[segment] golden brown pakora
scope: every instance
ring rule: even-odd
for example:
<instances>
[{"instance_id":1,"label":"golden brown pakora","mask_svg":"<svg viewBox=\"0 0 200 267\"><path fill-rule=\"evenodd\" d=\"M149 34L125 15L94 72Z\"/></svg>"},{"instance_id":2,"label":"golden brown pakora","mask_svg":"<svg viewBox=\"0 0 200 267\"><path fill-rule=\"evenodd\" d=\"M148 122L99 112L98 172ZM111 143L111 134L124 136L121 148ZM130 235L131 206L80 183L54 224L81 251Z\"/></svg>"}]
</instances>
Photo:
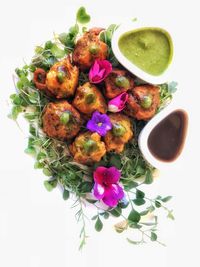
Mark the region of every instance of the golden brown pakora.
<instances>
[{"instance_id":1,"label":"golden brown pakora","mask_svg":"<svg viewBox=\"0 0 200 267\"><path fill-rule=\"evenodd\" d=\"M148 120L153 117L160 103L160 100L159 87L152 85L139 85L141 86L137 86L133 89L131 91L128 98L126 106L127 107L123 110L126 114L135 118L138 120Z\"/></svg>"},{"instance_id":2,"label":"golden brown pakora","mask_svg":"<svg viewBox=\"0 0 200 267\"><path fill-rule=\"evenodd\" d=\"M106 151L105 144L101 140L101 139L100 135L96 133L86 132L78 135L75 140L70 146L70 150L76 162L84 164L89 164L100 161L103 156L105 155Z\"/></svg>"},{"instance_id":3,"label":"golden brown pakora","mask_svg":"<svg viewBox=\"0 0 200 267\"><path fill-rule=\"evenodd\" d=\"M112 71L105 80L105 93L106 97L111 99L117 96L122 93L127 91L133 88L134 84L134 80L128 72L124 70L117 69L113 69Z\"/></svg>"},{"instance_id":4,"label":"golden brown pakora","mask_svg":"<svg viewBox=\"0 0 200 267\"><path fill-rule=\"evenodd\" d=\"M73 106L79 110L81 112L88 115L92 114L96 110L102 113L106 113L107 111L107 107L106 102L103 96L98 88L94 85L88 82L78 87L75 97L73 101Z\"/></svg>"},{"instance_id":5,"label":"golden brown pakora","mask_svg":"<svg viewBox=\"0 0 200 267\"><path fill-rule=\"evenodd\" d=\"M73 54L73 61L76 65L80 67L81 70L86 70L90 68L96 59L102 60L106 59L108 52L108 48L107 44L103 42L99 39L99 36L100 32L104 29L100 28L92 28L87 32L77 41Z\"/></svg>"},{"instance_id":6,"label":"golden brown pakora","mask_svg":"<svg viewBox=\"0 0 200 267\"><path fill-rule=\"evenodd\" d=\"M47 105L43 113L42 119L43 125L43 130L49 137L56 138L60 140L66 140L76 136L80 129L81 124L81 120L79 112L70 104L67 101L63 100L62 101L56 102L55 103L51 102Z\"/></svg>"},{"instance_id":7,"label":"golden brown pakora","mask_svg":"<svg viewBox=\"0 0 200 267\"><path fill-rule=\"evenodd\" d=\"M51 93L54 96L58 99L73 96L76 88L78 84L79 70L77 66L73 66L71 62L70 56L69 56L63 60L56 63L52 66L46 77L46 85L48 89Z\"/></svg>"},{"instance_id":8,"label":"golden brown pakora","mask_svg":"<svg viewBox=\"0 0 200 267\"><path fill-rule=\"evenodd\" d=\"M123 152L125 144L133 137L133 130L131 124L130 118L125 115L121 114L117 113L119 114L110 114L109 117L111 121L112 125L112 129L110 131L109 130L104 138L104 139L106 146L106 150L109 151L113 151L117 153Z\"/></svg>"}]
</instances>

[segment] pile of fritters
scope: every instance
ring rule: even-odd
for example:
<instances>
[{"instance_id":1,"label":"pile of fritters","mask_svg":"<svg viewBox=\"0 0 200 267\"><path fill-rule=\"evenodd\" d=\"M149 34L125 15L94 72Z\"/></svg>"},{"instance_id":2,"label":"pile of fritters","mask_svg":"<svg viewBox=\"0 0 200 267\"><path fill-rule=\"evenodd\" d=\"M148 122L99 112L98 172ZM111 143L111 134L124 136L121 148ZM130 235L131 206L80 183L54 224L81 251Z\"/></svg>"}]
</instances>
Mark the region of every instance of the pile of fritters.
<instances>
[{"instance_id":1,"label":"pile of fritters","mask_svg":"<svg viewBox=\"0 0 200 267\"><path fill-rule=\"evenodd\" d=\"M87 74L96 59L103 60L108 58L108 45L100 40L99 35L103 29L99 28L93 28L78 39L72 54L60 61L54 64L47 73L41 68L36 69L33 80L37 89L42 91L54 100L48 103L43 112L43 130L47 136L68 142L70 151L75 161L84 164L91 164L99 161L109 150L120 154L124 149L125 144L132 138L134 138L133 127L133 120L148 120L154 116L160 101L159 88L150 84L135 86L134 80L134 76L122 67L113 69L106 79L98 86L87 82L83 85L79 85L79 70ZM87 130L85 126L87 121L90 119L94 111L98 111L103 114L107 113L112 124L112 128L103 138L97 133L93 133ZM116 113L108 113L108 101L124 92L128 92L128 100L123 111ZM122 83L124 78L126 82Z\"/></svg>"}]
</instances>

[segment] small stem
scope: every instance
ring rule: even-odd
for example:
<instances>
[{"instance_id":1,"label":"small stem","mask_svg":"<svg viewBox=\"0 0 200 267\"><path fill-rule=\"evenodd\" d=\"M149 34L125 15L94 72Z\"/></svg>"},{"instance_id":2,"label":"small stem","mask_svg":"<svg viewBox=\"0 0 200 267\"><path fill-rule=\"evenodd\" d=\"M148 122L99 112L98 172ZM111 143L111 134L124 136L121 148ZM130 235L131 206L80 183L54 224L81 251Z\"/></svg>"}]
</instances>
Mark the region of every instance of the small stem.
<instances>
[{"instance_id":1,"label":"small stem","mask_svg":"<svg viewBox=\"0 0 200 267\"><path fill-rule=\"evenodd\" d=\"M131 205L132 210L134 210L134 207L131 199L128 192L126 192L127 194L127 196Z\"/></svg>"}]
</instances>

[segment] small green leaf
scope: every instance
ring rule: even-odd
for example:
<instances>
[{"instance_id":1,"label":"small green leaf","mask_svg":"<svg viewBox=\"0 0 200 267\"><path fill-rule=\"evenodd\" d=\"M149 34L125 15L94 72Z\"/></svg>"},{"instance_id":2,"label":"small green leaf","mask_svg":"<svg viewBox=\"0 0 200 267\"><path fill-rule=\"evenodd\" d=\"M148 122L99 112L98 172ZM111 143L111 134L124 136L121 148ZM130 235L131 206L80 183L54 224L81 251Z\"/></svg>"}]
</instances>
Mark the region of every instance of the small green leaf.
<instances>
[{"instance_id":1,"label":"small green leaf","mask_svg":"<svg viewBox=\"0 0 200 267\"><path fill-rule=\"evenodd\" d=\"M35 127L34 126L30 124L29 129L29 133L33 136L37 136L37 132Z\"/></svg>"},{"instance_id":2,"label":"small green leaf","mask_svg":"<svg viewBox=\"0 0 200 267\"><path fill-rule=\"evenodd\" d=\"M129 220L129 227L134 229L138 229L142 228L142 225L138 224L139 223L131 222Z\"/></svg>"},{"instance_id":3,"label":"small green leaf","mask_svg":"<svg viewBox=\"0 0 200 267\"><path fill-rule=\"evenodd\" d=\"M120 217L120 216L122 212L121 208L119 207L117 207L109 211L110 213L111 214L115 217Z\"/></svg>"},{"instance_id":4,"label":"small green leaf","mask_svg":"<svg viewBox=\"0 0 200 267\"><path fill-rule=\"evenodd\" d=\"M152 172L149 170L146 171L145 181L143 181L147 184L151 184L153 181Z\"/></svg>"},{"instance_id":5,"label":"small green leaf","mask_svg":"<svg viewBox=\"0 0 200 267\"><path fill-rule=\"evenodd\" d=\"M168 218L172 220L175 220L173 213L172 212L174 211L169 211L167 217Z\"/></svg>"},{"instance_id":6,"label":"small green leaf","mask_svg":"<svg viewBox=\"0 0 200 267\"><path fill-rule=\"evenodd\" d=\"M90 199L86 199L86 201L92 204L96 203L98 201L96 200Z\"/></svg>"},{"instance_id":7,"label":"small green leaf","mask_svg":"<svg viewBox=\"0 0 200 267\"><path fill-rule=\"evenodd\" d=\"M44 175L48 176L52 176L52 172L48 169L50 168L45 168L47 167L43 168L43 171Z\"/></svg>"},{"instance_id":8,"label":"small green leaf","mask_svg":"<svg viewBox=\"0 0 200 267\"><path fill-rule=\"evenodd\" d=\"M30 147L26 148L24 152L31 155L34 155L36 152L34 147L28 146Z\"/></svg>"},{"instance_id":9,"label":"small green leaf","mask_svg":"<svg viewBox=\"0 0 200 267\"><path fill-rule=\"evenodd\" d=\"M151 232L151 241L156 241L157 240L157 236L155 232Z\"/></svg>"},{"instance_id":10,"label":"small green leaf","mask_svg":"<svg viewBox=\"0 0 200 267\"><path fill-rule=\"evenodd\" d=\"M70 194L68 190L64 189L63 194L63 199L65 200L69 199Z\"/></svg>"},{"instance_id":11,"label":"small green leaf","mask_svg":"<svg viewBox=\"0 0 200 267\"><path fill-rule=\"evenodd\" d=\"M160 208L162 206L160 202L156 200L155 202L155 206L158 208Z\"/></svg>"},{"instance_id":12,"label":"small green leaf","mask_svg":"<svg viewBox=\"0 0 200 267\"><path fill-rule=\"evenodd\" d=\"M85 7L80 7L77 12L76 17L77 21L82 24L86 24L87 23L90 21L90 15L87 14L86 11Z\"/></svg>"},{"instance_id":13,"label":"small green leaf","mask_svg":"<svg viewBox=\"0 0 200 267\"><path fill-rule=\"evenodd\" d=\"M48 40L50 41L47 41L45 44L45 48L44 46L45 50L51 49L53 45L52 41Z\"/></svg>"},{"instance_id":14,"label":"small green leaf","mask_svg":"<svg viewBox=\"0 0 200 267\"><path fill-rule=\"evenodd\" d=\"M96 220L98 216L98 214L94 216L90 219L92 220Z\"/></svg>"},{"instance_id":15,"label":"small green leaf","mask_svg":"<svg viewBox=\"0 0 200 267\"><path fill-rule=\"evenodd\" d=\"M21 113L23 110L24 109L20 106L13 106L11 113L9 116L9 118L14 119L12 120L16 120L20 112Z\"/></svg>"},{"instance_id":16,"label":"small green leaf","mask_svg":"<svg viewBox=\"0 0 200 267\"><path fill-rule=\"evenodd\" d=\"M109 217L109 213L108 212L104 212L103 217L105 218L103 219L108 219Z\"/></svg>"},{"instance_id":17,"label":"small green leaf","mask_svg":"<svg viewBox=\"0 0 200 267\"><path fill-rule=\"evenodd\" d=\"M149 210L145 210L139 213L141 214L139 215L143 216L147 215L149 212Z\"/></svg>"},{"instance_id":18,"label":"small green leaf","mask_svg":"<svg viewBox=\"0 0 200 267\"><path fill-rule=\"evenodd\" d=\"M133 188L137 187L138 185L138 183L133 181L130 181L125 184L124 185L125 190L128 191Z\"/></svg>"},{"instance_id":19,"label":"small green leaf","mask_svg":"<svg viewBox=\"0 0 200 267\"><path fill-rule=\"evenodd\" d=\"M37 156L37 160L40 161L40 160L44 160L47 156L45 153L41 152L39 152Z\"/></svg>"},{"instance_id":20,"label":"small green leaf","mask_svg":"<svg viewBox=\"0 0 200 267\"><path fill-rule=\"evenodd\" d=\"M131 244L136 245L138 245L142 243L142 241L135 241L128 238L127 237L127 241Z\"/></svg>"},{"instance_id":21,"label":"small green leaf","mask_svg":"<svg viewBox=\"0 0 200 267\"><path fill-rule=\"evenodd\" d=\"M134 199L133 202L135 205L140 206L146 203L146 201L142 198L136 198L138 199Z\"/></svg>"},{"instance_id":22,"label":"small green leaf","mask_svg":"<svg viewBox=\"0 0 200 267\"><path fill-rule=\"evenodd\" d=\"M45 182L44 180L44 185L48 192L49 190L49 192L52 191L57 185L57 180L46 180Z\"/></svg>"},{"instance_id":23,"label":"small green leaf","mask_svg":"<svg viewBox=\"0 0 200 267\"><path fill-rule=\"evenodd\" d=\"M162 202L167 202L172 199L172 196L168 196L161 199Z\"/></svg>"},{"instance_id":24,"label":"small green leaf","mask_svg":"<svg viewBox=\"0 0 200 267\"><path fill-rule=\"evenodd\" d=\"M57 58L63 58L65 56L66 52L60 48L55 44L54 44L51 49L51 53Z\"/></svg>"},{"instance_id":25,"label":"small green leaf","mask_svg":"<svg viewBox=\"0 0 200 267\"><path fill-rule=\"evenodd\" d=\"M80 192L83 193L91 192L91 191L93 187L93 183L86 181L82 183L80 188Z\"/></svg>"},{"instance_id":26,"label":"small green leaf","mask_svg":"<svg viewBox=\"0 0 200 267\"><path fill-rule=\"evenodd\" d=\"M138 223L139 222L141 217L140 215L141 214L136 211L137 210L132 210L129 215L128 218L129 221L131 222Z\"/></svg>"},{"instance_id":27,"label":"small green leaf","mask_svg":"<svg viewBox=\"0 0 200 267\"><path fill-rule=\"evenodd\" d=\"M99 217L98 216L96 223L95 224L95 228L97 232L100 232L102 229L103 228L103 224Z\"/></svg>"},{"instance_id":28,"label":"small green leaf","mask_svg":"<svg viewBox=\"0 0 200 267\"><path fill-rule=\"evenodd\" d=\"M44 164L39 162L35 162L34 167L36 169L42 169L44 166Z\"/></svg>"},{"instance_id":29,"label":"small green leaf","mask_svg":"<svg viewBox=\"0 0 200 267\"><path fill-rule=\"evenodd\" d=\"M136 198L144 198L145 197L145 193L140 190L137 189L136 192Z\"/></svg>"}]
</instances>

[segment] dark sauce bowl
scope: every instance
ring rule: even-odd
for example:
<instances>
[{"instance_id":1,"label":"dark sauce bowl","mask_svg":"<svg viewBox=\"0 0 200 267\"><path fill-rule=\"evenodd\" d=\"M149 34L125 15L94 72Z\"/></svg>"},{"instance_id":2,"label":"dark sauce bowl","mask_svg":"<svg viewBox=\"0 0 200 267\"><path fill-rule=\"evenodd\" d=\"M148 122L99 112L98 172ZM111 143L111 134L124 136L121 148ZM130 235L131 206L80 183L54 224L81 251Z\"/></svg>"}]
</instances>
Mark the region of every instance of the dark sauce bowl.
<instances>
[{"instance_id":1,"label":"dark sauce bowl","mask_svg":"<svg viewBox=\"0 0 200 267\"><path fill-rule=\"evenodd\" d=\"M150 120L139 135L139 146L142 153L145 159L153 166L159 169L162 169L172 164L180 157L183 150L186 139L188 126L188 114L185 109L175 104L172 103L164 109Z\"/></svg>"}]
</instances>

